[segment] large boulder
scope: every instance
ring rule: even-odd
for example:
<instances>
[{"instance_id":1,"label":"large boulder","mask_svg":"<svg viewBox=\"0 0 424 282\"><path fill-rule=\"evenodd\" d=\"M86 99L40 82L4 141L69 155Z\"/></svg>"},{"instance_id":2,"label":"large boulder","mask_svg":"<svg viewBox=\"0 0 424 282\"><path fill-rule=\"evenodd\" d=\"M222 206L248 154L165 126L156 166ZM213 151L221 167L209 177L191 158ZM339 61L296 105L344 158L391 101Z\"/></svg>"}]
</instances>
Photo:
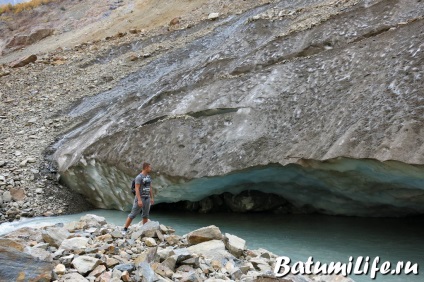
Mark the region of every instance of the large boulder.
<instances>
[{"instance_id":1,"label":"large boulder","mask_svg":"<svg viewBox=\"0 0 424 282\"><path fill-rule=\"evenodd\" d=\"M230 253L226 251L224 243L220 240L212 240L194 245L187 248L191 253L199 255L202 255L207 258L214 259L220 261L222 261L229 258L234 258L234 256L230 254Z\"/></svg>"},{"instance_id":2,"label":"large boulder","mask_svg":"<svg viewBox=\"0 0 424 282\"><path fill-rule=\"evenodd\" d=\"M0 279L3 281L21 281L23 276L26 280L24 281L51 281L53 277L52 276L52 270L54 267L54 263L39 260L30 255L12 248L8 248L0 246Z\"/></svg>"},{"instance_id":3,"label":"large boulder","mask_svg":"<svg viewBox=\"0 0 424 282\"><path fill-rule=\"evenodd\" d=\"M211 240L218 240L222 239L222 234L220 230L217 226L213 225L205 227L193 231L187 234L187 240L190 245L193 245L197 244Z\"/></svg>"},{"instance_id":4,"label":"large boulder","mask_svg":"<svg viewBox=\"0 0 424 282\"><path fill-rule=\"evenodd\" d=\"M45 242L50 244L51 246L58 247L62 244L63 240L67 239L70 235L70 234L65 228L59 227L46 227L42 232L42 237Z\"/></svg>"},{"instance_id":5,"label":"large boulder","mask_svg":"<svg viewBox=\"0 0 424 282\"><path fill-rule=\"evenodd\" d=\"M28 34L19 34L10 39L5 45L5 49L9 52L29 45L39 41L53 34L54 33L54 29L42 28L34 30Z\"/></svg>"},{"instance_id":6,"label":"large boulder","mask_svg":"<svg viewBox=\"0 0 424 282\"><path fill-rule=\"evenodd\" d=\"M229 191L236 194L246 190L257 190L280 195L298 207L321 213L370 216L424 214L424 198L422 194L424 166L424 116L422 112L423 74L421 53L424 5L416 1L347 1L337 2L304 0L289 4L285 1L275 1L224 21L213 22L219 27L205 32L203 37L157 56L122 80L112 89L81 101L68 114L80 123L61 140L54 155L63 183L82 194L98 208L127 209L132 197L128 184L141 156L152 163L160 173L156 178L156 202L198 201L208 196ZM192 29L181 33L180 41L197 31Z\"/></svg>"}]
</instances>

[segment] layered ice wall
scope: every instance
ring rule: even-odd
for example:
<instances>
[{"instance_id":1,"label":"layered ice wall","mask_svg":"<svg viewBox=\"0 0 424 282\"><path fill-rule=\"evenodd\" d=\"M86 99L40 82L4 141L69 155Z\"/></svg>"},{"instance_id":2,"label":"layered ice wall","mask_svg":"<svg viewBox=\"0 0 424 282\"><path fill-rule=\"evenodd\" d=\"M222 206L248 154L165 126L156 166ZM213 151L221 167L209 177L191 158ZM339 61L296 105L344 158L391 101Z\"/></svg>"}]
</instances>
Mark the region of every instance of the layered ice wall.
<instances>
[{"instance_id":1,"label":"layered ice wall","mask_svg":"<svg viewBox=\"0 0 424 282\"><path fill-rule=\"evenodd\" d=\"M208 177L197 179L172 178L162 174L154 174L155 203L171 203L185 200L193 202L200 201L212 195L218 195L226 192L237 195L245 191L258 191L280 196L293 206L295 212L317 212L327 214L365 216L401 216L415 214L424 214L424 166L416 166L394 161L381 162L374 160L360 160L340 158L324 161L301 160L297 163L284 166L276 164L251 168L221 176ZM63 177L68 186L85 195L96 207L124 210L129 209L133 198L129 186L131 178L115 168L94 161L82 163L73 169L63 173ZM249 197L248 193L238 199L238 211L243 212L254 210L256 199L254 194ZM277 211L281 209L285 210L286 201L280 203L273 203L271 210ZM212 204L205 201L206 206Z\"/></svg>"},{"instance_id":2,"label":"layered ice wall","mask_svg":"<svg viewBox=\"0 0 424 282\"><path fill-rule=\"evenodd\" d=\"M203 23L193 28L164 35L154 40L182 40L199 36L194 40L187 40L183 46L162 52L136 72L123 79L114 89L83 100L69 113L70 117L82 122L55 145L54 159L57 163L63 183L83 194L98 207L122 209L131 202L128 184L143 160L148 160L160 174L155 176L158 202L173 202L184 200L196 201L213 194L256 190L280 195L297 207L329 214L391 216L423 213L424 116L423 57L424 4L416 1L324 1L281 1L254 9L243 14ZM116 58L101 55L97 64ZM150 42L140 41L135 46L145 46Z\"/></svg>"}]
</instances>

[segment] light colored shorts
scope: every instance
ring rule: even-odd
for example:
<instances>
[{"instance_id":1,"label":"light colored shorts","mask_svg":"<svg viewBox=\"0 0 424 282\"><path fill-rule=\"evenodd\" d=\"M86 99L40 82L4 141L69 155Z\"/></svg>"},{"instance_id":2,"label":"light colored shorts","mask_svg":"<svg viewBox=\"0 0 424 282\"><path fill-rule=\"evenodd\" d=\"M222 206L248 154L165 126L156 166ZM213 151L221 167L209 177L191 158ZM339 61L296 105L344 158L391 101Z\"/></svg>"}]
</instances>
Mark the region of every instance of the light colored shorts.
<instances>
[{"instance_id":1,"label":"light colored shorts","mask_svg":"<svg viewBox=\"0 0 424 282\"><path fill-rule=\"evenodd\" d=\"M139 207L137 197L134 198L134 200L131 212L130 213L128 216L129 218L134 219L137 215L141 213L142 218L147 218L149 217L150 205L150 197L144 197L142 196L141 198L143 205L142 207Z\"/></svg>"}]
</instances>

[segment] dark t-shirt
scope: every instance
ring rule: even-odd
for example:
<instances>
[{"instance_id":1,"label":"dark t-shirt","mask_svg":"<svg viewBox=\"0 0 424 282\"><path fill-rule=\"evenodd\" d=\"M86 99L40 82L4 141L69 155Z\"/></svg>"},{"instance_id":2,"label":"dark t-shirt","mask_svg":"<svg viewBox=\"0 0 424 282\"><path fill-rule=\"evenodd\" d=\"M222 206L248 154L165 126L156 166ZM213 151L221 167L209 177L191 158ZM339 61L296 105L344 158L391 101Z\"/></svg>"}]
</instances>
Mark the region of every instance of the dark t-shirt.
<instances>
[{"instance_id":1,"label":"dark t-shirt","mask_svg":"<svg viewBox=\"0 0 424 282\"><path fill-rule=\"evenodd\" d=\"M144 176L144 175L140 173L135 179L135 184L140 184L140 195L143 197L150 197L150 189L152 180L151 179L150 175L148 175Z\"/></svg>"}]
</instances>

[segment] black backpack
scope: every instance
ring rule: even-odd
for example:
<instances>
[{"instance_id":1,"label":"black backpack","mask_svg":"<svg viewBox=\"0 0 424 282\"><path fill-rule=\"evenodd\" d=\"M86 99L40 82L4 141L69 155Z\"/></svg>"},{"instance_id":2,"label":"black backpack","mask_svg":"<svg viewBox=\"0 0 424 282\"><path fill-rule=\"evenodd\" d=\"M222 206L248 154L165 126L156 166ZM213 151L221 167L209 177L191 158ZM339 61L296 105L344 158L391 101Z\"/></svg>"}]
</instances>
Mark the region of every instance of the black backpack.
<instances>
[{"instance_id":1,"label":"black backpack","mask_svg":"<svg viewBox=\"0 0 424 282\"><path fill-rule=\"evenodd\" d=\"M132 181L131 186L131 191L133 195L136 195L135 188L135 177ZM144 184L144 181L143 182Z\"/></svg>"},{"instance_id":2,"label":"black backpack","mask_svg":"<svg viewBox=\"0 0 424 282\"><path fill-rule=\"evenodd\" d=\"M136 195L135 188L135 179L133 179L131 185L131 191L133 195Z\"/></svg>"}]
</instances>

